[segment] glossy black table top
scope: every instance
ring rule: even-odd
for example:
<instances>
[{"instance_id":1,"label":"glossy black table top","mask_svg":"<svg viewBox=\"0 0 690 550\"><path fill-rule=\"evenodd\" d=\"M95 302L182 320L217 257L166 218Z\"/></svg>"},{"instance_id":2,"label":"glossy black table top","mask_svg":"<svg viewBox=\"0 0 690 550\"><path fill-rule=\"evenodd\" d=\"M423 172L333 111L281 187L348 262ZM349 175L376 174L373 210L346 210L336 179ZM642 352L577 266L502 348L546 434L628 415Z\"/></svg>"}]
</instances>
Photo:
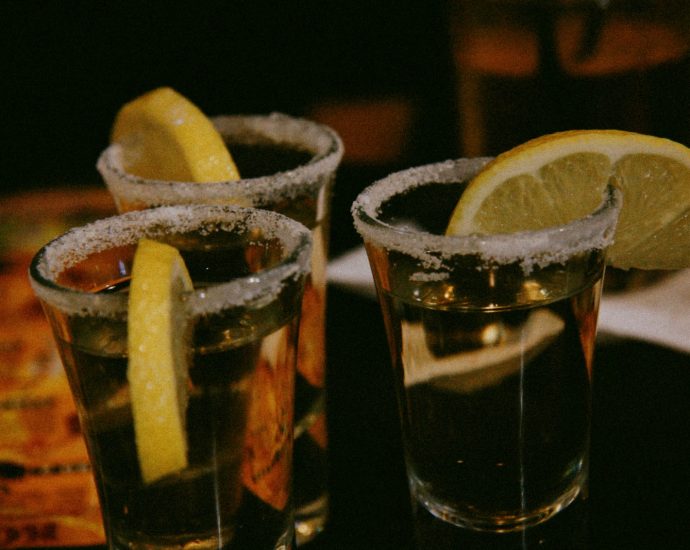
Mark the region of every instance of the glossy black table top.
<instances>
[{"instance_id":1,"label":"glossy black table top","mask_svg":"<svg viewBox=\"0 0 690 550\"><path fill-rule=\"evenodd\" d=\"M454 537L448 548L586 548L669 549L690 547L687 526L690 522L690 356L643 342L600 338L595 358L590 494L586 504L575 507L551 526L523 540L518 537ZM315 550L344 549L412 549L412 515L407 489L390 362L378 306L374 301L332 287L329 292L328 335L329 356L328 393L331 458L331 520L326 532L307 548Z\"/></svg>"}]
</instances>

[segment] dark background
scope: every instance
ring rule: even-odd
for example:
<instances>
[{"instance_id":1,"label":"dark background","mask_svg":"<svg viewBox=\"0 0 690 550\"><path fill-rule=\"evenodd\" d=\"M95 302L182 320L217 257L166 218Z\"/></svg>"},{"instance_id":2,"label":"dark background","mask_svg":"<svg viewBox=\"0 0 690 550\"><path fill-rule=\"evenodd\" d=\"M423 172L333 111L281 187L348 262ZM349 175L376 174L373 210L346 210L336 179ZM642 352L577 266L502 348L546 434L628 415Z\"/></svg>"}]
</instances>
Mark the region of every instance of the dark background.
<instances>
[{"instance_id":1,"label":"dark background","mask_svg":"<svg viewBox=\"0 0 690 550\"><path fill-rule=\"evenodd\" d=\"M107 143L114 116L124 103L153 88L167 84L189 98L208 115L281 112L314 118L317 110L336 104L336 114L324 121L342 132L347 152L335 191L331 252L336 254L359 243L349 216L349 207L358 192L371 182L397 168L459 156L456 137L455 88L448 34L447 0L278 0L78 1L0 0L0 195L54 186L82 187L103 185L95 168L96 159ZM392 115L380 123L376 102L393 106ZM380 148L392 150L381 157Z\"/></svg>"},{"instance_id":2,"label":"dark background","mask_svg":"<svg viewBox=\"0 0 690 550\"><path fill-rule=\"evenodd\" d=\"M460 141L462 122L457 100L460 85L453 61L452 18L462 0L204 0L152 1L0 0L0 195L53 186L102 186L94 164L104 148L116 113L124 103L155 87L169 85L188 97L208 115L280 111L329 123L343 136L346 152L335 189L331 251L334 255L359 243L350 221L349 206L361 188L395 169L462 156ZM491 115L486 130L490 140L482 154L495 154L537 135L564 129L605 126L654 133L690 144L690 100L687 95L690 71L690 57L681 64L657 68L650 77L629 76L570 81L544 62L539 75L525 82L498 78L479 99ZM666 4L681 12L684 0L613 0L610 6L622 6L643 17L657 16ZM486 4L499 13L509 5L520 14L534 6L582 5L570 0L516 1L477 0L464 5ZM632 116L617 107L625 96L644 105L644 113Z\"/></svg>"},{"instance_id":3,"label":"dark background","mask_svg":"<svg viewBox=\"0 0 690 550\"><path fill-rule=\"evenodd\" d=\"M284 112L305 116L315 105L330 101L395 96L413 102L427 129L415 125L413 142L424 143L407 160L437 160L454 154L452 105L453 86L445 16L445 2L433 0L424 1L360 0L341 2L330 1L200 0L193 2L72 1L2 0L0 7L0 147L0 186L6 191L57 184L86 184L98 181L94 166L99 152L105 147L114 115L123 103L156 86L170 85L191 99L207 114Z\"/></svg>"}]
</instances>

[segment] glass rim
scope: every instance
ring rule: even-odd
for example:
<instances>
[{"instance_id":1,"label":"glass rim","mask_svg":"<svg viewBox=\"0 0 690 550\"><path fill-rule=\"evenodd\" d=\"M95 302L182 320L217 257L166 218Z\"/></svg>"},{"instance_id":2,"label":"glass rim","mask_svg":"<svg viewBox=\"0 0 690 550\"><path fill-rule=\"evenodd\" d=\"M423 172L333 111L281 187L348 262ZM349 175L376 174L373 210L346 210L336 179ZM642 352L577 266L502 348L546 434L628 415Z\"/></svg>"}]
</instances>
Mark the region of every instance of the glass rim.
<instances>
[{"instance_id":1,"label":"glass rim","mask_svg":"<svg viewBox=\"0 0 690 550\"><path fill-rule=\"evenodd\" d=\"M324 176L334 174L343 157L344 147L340 136L331 127L306 119L275 112L265 115L224 115L210 118L216 128L224 136L244 136L248 143L268 140L301 148L314 155L309 161L293 169L264 176L234 180L204 183L160 180L142 178L126 172L122 167L120 146L112 143L100 154L96 166L116 200L120 199L139 202L150 206L157 205L222 201L236 201L243 198L242 204L246 206L256 206L274 202L276 194L291 199L306 191L319 188L325 184Z\"/></svg>"},{"instance_id":2,"label":"glass rim","mask_svg":"<svg viewBox=\"0 0 690 550\"><path fill-rule=\"evenodd\" d=\"M197 230L208 230L210 226L218 227L221 232L243 227L260 226L269 238L278 238L285 248L285 256L276 265L257 272L189 292L186 296L188 309L192 317L215 313L231 307L242 306L260 307L272 301L286 283L300 279L310 272L312 241L311 233L304 225L284 215L270 211L231 205L197 205L165 206L129 212L104 218L69 230L43 246L33 257L29 270L30 280L35 293L43 301L70 315L92 315L102 317L119 317L127 312L128 293L99 293L76 289L56 282L56 277L67 268L95 253L115 247L135 244L141 238L184 233Z\"/></svg>"},{"instance_id":3,"label":"glass rim","mask_svg":"<svg viewBox=\"0 0 690 550\"><path fill-rule=\"evenodd\" d=\"M604 249L612 243L622 202L622 193L612 183L608 184L599 205L591 214L563 225L506 234L455 236L440 235L389 224L378 218L380 206L395 195L425 185L434 183L447 184L467 181L493 158L487 157L457 159L424 165L396 172L373 183L358 195L351 208L355 227L364 241L417 258L430 269L441 268L444 260L456 256L476 255L486 263L506 264L519 262L527 272L534 267L561 263L577 253L598 249Z\"/></svg>"}]
</instances>

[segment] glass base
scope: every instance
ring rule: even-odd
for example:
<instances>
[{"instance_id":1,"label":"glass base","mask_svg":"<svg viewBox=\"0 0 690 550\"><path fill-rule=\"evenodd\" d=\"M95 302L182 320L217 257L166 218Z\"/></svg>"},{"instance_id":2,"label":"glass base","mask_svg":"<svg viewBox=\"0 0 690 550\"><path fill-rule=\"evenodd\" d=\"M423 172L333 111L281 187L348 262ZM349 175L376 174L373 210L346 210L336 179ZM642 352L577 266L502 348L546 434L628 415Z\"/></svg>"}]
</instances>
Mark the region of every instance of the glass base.
<instances>
[{"instance_id":1,"label":"glass base","mask_svg":"<svg viewBox=\"0 0 690 550\"><path fill-rule=\"evenodd\" d=\"M220 537L211 535L196 537L183 536L158 538L148 537L144 539L135 540L112 536L107 545L112 550L228 550L236 548L249 549L294 550L296 534L293 528L289 528L278 536L277 540L274 538L249 535L243 533L238 537L230 530L225 531Z\"/></svg>"},{"instance_id":2,"label":"glass base","mask_svg":"<svg viewBox=\"0 0 690 550\"><path fill-rule=\"evenodd\" d=\"M323 494L322 496L307 504L297 509L295 513L295 529L297 546L301 546L311 541L320 533L324 530L328 517L328 498L327 494Z\"/></svg>"},{"instance_id":3,"label":"glass base","mask_svg":"<svg viewBox=\"0 0 690 550\"><path fill-rule=\"evenodd\" d=\"M531 510L503 511L490 514L480 513L467 504L463 508L451 507L446 503L440 502L427 492L411 478L410 485L413 498L434 516L446 522L466 529L499 533L513 532L520 531L539 524L547 520L568 506L584 492L585 481L576 482L556 500L547 505Z\"/></svg>"},{"instance_id":4,"label":"glass base","mask_svg":"<svg viewBox=\"0 0 690 550\"><path fill-rule=\"evenodd\" d=\"M210 550L228 548L233 538L233 533L229 531L225 533L220 537L211 535L192 538L188 536L150 537L135 539L114 535L108 543L108 547L113 550L174 550L182 548L197 550Z\"/></svg>"},{"instance_id":5,"label":"glass base","mask_svg":"<svg viewBox=\"0 0 690 550\"><path fill-rule=\"evenodd\" d=\"M559 550L589 550L600 547L592 544L589 522L589 502L582 493L572 503L547 520L524 529L509 532L485 531L464 528L445 521L435 516L419 502L413 502L415 550L514 550L518 549Z\"/></svg>"}]
</instances>

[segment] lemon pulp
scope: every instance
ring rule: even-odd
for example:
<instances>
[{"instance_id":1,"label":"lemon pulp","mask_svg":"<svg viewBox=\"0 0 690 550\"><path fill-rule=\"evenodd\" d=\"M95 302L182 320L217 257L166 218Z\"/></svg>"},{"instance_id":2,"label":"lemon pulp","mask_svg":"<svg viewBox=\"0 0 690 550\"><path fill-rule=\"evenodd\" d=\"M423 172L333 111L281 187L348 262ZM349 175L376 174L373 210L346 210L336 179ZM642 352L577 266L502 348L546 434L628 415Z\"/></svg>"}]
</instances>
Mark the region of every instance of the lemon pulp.
<instances>
[{"instance_id":1,"label":"lemon pulp","mask_svg":"<svg viewBox=\"0 0 690 550\"><path fill-rule=\"evenodd\" d=\"M124 165L127 172L143 178L162 180L197 182L213 182L239 179L239 173L230 153L218 131L199 108L179 93L168 87L162 87L148 92L124 105L116 116L111 133L111 142L121 145Z\"/></svg>"},{"instance_id":2,"label":"lemon pulp","mask_svg":"<svg viewBox=\"0 0 690 550\"><path fill-rule=\"evenodd\" d=\"M611 181L623 191L623 205L613 244L609 250L609 263L618 268L671 269L690 267L690 149L670 140L629 132L610 130L582 130L552 134L532 140L496 157L470 183L460 199L451 217L446 233L450 235L493 234L540 229L564 224L592 213L601 202L605 186Z\"/></svg>"}]
</instances>

